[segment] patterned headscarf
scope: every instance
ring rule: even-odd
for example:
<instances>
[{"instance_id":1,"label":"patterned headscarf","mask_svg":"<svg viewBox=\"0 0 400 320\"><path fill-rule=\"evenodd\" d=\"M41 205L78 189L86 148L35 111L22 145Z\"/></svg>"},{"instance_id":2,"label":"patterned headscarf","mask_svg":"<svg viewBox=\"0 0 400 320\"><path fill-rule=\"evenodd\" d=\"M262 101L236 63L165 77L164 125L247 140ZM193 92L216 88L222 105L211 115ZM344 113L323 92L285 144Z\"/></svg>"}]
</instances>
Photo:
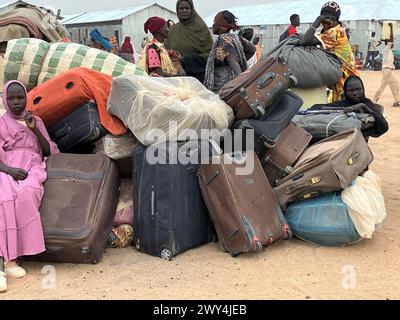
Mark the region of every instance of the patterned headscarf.
<instances>
[{"instance_id":1,"label":"patterned headscarf","mask_svg":"<svg viewBox=\"0 0 400 320\"><path fill-rule=\"evenodd\" d=\"M336 16L336 20L339 21L341 13L341 9L339 5L335 2L334 1L330 1L326 3L322 6L321 13L322 16L323 12L331 12Z\"/></svg>"},{"instance_id":2,"label":"patterned headscarf","mask_svg":"<svg viewBox=\"0 0 400 320\"><path fill-rule=\"evenodd\" d=\"M11 85L15 84L19 84L23 89L25 93L25 96L27 96L27 92L25 86L20 82L16 80L13 80L8 82L4 85L2 93L3 105L6 110L6 113L13 118L20 120L24 119L27 113L26 110L21 113L20 115L16 115L11 112L9 107L8 104L7 98L8 96L8 90Z\"/></svg>"}]
</instances>

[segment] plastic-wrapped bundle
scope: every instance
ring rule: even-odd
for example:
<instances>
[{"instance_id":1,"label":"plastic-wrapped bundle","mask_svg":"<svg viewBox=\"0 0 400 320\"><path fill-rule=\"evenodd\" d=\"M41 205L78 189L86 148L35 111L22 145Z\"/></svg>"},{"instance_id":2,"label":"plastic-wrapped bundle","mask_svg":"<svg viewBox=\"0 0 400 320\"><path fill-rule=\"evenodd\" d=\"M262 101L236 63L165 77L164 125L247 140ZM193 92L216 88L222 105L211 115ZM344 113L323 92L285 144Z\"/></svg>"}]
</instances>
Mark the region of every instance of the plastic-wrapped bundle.
<instances>
[{"instance_id":1,"label":"plastic-wrapped bundle","mask_svg":"<svg viewBox=\"0 0 400 320\"><path fill-rule=\"evenodd\" d=\"M113 79L111 91L107 107L109 113L120 118L142 144L150 145L157 142L170 141L184 141L196 138L200 139L202 129L213 129L222 130L228 128L234 119L233 110L215 94L206 89L197 79L190 77L181 77L163 78L143 77L132 75L128 75Z\"/></svg>"},{"instance_id":2,"label":"plastic-wrapped bundle","mask_svg":"<svg viewBox=\"0 0 400 320\"><path fill-rule=\"evenodd\" d=\"M122 159L129 157L132 155L133 150L137 144L137 140L135 138L132 133L128 133L128 134L120 136L116 136L109 134L105 136L99 140L95 143L95 148L93 153L98 153L103 154L115 160Z\"/></svg>"}]
</instances>

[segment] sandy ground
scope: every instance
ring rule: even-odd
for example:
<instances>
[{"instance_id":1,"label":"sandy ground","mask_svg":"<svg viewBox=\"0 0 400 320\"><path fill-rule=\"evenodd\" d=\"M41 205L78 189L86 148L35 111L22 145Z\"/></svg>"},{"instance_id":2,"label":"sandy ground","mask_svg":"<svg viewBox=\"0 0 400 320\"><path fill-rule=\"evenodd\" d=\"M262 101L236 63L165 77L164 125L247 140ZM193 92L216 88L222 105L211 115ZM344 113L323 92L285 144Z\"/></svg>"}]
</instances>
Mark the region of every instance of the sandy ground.
<instances>
[{"instance_id":1,"label":"sandy ground","mask_svg":"<svg viewBox=\"0 0 400 320\"><path fill-rule=\"evenodd\" d=\"M390 108L393 101L388 87L380 102L385 106L385 113L391 124L390 132L378 140L372 139L370 144L375 156L372 168L382 179L382 187L386 200L388 213L384 226L372 239L353 246L342 248L325 248L306 243L296 239L286 242L282 242L268 248L261 254L243 255L237 258L233 258L221 252L217 244L212 243L180 255L170 262L142 254L132 248L122 249L108 249L99 265L82 265L62 264L54 265L54 269L41 263L24 263L28 273L26 278L18 280L9 279L9 291L0 295L0 299L268 299L400 299L400 238L398 234L400 229L400 181L399 165L400 145L400 109ZM381 78L381 72L366 72L361 75L366 83L368 96L373 96ZM54 270L56 278L55 288L49 288L49 280ZM400 79L400 72L395 75Z\"/></svg>"}]
</instances>

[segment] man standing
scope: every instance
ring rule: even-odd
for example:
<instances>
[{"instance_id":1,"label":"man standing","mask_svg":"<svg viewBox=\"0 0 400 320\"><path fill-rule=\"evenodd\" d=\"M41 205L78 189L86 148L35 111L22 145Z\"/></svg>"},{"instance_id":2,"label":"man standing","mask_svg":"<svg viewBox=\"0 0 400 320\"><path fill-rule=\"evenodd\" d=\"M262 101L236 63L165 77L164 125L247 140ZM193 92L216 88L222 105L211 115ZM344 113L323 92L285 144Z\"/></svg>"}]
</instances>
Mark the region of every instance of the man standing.
<instances>
[{"instance_id":1,"label":"man standing","mask_svg":"<svg viewBox=\"0 0 400 320\"><path fill-rule=\"evenodd\" d=\"M376 33L372 31L371 37L369 40L367 58L366 56L365 67L366 69L370 69L375 70L375 67L376 59L379 54L377 47L381 45L381 41L379 41L376 37Z\"/></svg>"},{"instance_id":2,"label":"man standing","mask_svg":"<svg viewBox=\"0 0 400 320\"><path fill-rule=\"evenodd\" d=\"M399 83L395 77L395 73L394 72L395 68L394 63L394 55L392 49L394 43L393 30L393 24L389 23L389 25L391 32L390 40L385 40L386 47L383 51L383 59L382 70L383 76L381 85L374 97L374 101L378 102L385 88L389 85L394 99L393 107L400 107L400 96Z\"/></svg>"},{"instance_id":3,"label":"man standing","mask_svg":"<svg viewBox=\"0 0 400 320\"><path fill-rule=\"evenodd\" d=\"M301 26L300 25L300 18L298 14L293 14L290 18L291 25L288 28L280 37L279 40L279 42L281 42L292 35L296 33L297 33L297 27Z\"/></svg>"}]
</instances>

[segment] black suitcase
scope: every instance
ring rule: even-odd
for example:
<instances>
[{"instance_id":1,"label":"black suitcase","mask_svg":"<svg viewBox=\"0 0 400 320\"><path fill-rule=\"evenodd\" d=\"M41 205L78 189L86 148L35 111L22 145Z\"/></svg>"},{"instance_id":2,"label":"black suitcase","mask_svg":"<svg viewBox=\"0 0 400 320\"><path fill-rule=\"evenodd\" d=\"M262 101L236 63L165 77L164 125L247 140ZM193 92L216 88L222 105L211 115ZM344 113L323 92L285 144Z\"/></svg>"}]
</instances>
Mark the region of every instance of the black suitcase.
<instances>
[{"instance_id":1,"label":"black suitcase","mask_svg":"<svg viewBox=\"0 0 400 320\"><path fill-rule=\"evenodd\" d=\"M292 92L286 91L284 95L282 96L275 102L264 116L258 120L250 119L239 121L233 124L232 128L234 131L234 151L248 151L253 149L247 143L246 130L252 130L254 133L254 150L261 159L265 154L268 148L273 148L283 130L289 125L291 121L303 104L303 100ZM239 147L241 146L241 150L235 150Z\"/></svg>"},{"instance_id":2,"label":"black suitcase","mask_svg":"<svg viewBox=\"0 0 400 320\"><path fill-rule=\"evenodd\" d=\"M191 141L187 142L173 142L145 147L139 144L133 152L133 162L134 174L133 181L135 193L134 198L135 211L134 220L134 243L137 249L147 254L160 257L165 260L170 260L178 254L213 240L214 234L214 229L200 191L197 173L201 163L200 159L208 159L211 155L211 147L208 141ZM196 159L195 164L167 164L183 155ZM156 155L160 162L156 163L152 162L151 155Z\"/></svg>"},{"instance_id":3,"label":"black suitcase","mask_svg":"<svg viewBox=\"0 0 400 320\"><path fill-rule=\"evenodd\" d=\"M48 129L49 134L52 140L57 144L60 151L65 152L77 151L77 147L80 145L86 144L96 140L107 134L106 129L101 125L97 107L94 103L89 102L84 104L78 109L66 117L55 124L55 125Z\"/></svg>"}]
</instances>

